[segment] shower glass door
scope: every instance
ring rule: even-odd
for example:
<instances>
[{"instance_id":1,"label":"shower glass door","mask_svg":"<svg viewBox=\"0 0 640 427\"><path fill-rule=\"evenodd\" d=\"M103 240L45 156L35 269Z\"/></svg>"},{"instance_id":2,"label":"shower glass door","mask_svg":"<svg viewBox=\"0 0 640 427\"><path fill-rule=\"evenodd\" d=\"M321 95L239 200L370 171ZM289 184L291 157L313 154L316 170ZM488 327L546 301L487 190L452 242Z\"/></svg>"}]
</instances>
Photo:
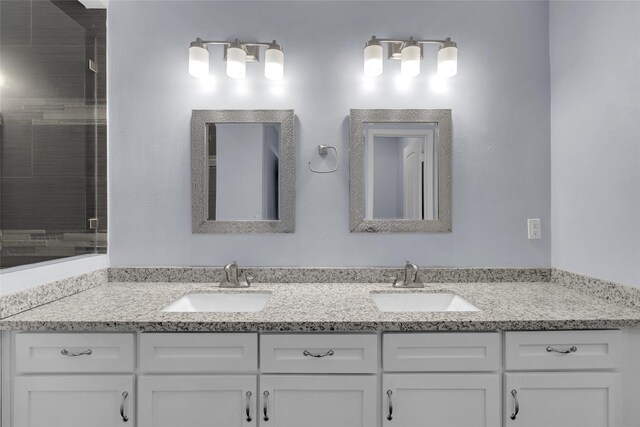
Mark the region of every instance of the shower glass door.
<instances>
[{"instance_id":1,"label":"shower glass door","mask_svg":"<svg viewBox=\"0 0 640 427\"><path fill-rule=\"evenodd\" d=\"M0 0L0 268L5 269L71 257L106 252L106 86L104 73L106 69L106 11L87 10L78 1L16 0Z\"/></svg>"}]
</instances>

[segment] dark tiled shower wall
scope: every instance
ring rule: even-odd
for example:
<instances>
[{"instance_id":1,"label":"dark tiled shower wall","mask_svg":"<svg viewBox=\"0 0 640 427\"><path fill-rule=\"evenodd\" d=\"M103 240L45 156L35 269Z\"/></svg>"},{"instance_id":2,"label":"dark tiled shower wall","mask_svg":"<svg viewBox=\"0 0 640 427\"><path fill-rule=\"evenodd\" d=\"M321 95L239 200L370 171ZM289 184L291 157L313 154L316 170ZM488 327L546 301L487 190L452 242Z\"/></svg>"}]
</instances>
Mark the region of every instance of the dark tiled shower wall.
<instances>
[{"instance_id":1,"label":"dark tiled shower wall","mask_svg":"<svg viewBox=\"0 0 640 427\"><path fill-rule=\"evenodd\" d=\"M88 218L97 217L99 226L98 247L101 252L106 251L106 68L106 10L87 10L78 1L14 0L0 0L0 68L8 83L2 88L0 147L0 216L1 268L96 251L96 235L88 230ZM97 76L88 71L88 58L94 59L99 67Z\"/></svg>"}]
</instances>

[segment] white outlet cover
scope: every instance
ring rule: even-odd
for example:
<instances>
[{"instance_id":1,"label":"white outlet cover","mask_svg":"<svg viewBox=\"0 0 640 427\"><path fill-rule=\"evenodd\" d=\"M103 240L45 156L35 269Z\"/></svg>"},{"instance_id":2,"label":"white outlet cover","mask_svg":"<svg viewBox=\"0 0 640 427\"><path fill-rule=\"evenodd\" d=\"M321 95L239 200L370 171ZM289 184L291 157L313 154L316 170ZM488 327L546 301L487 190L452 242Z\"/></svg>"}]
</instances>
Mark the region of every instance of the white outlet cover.
<instances>
[{"instance_id":1,"label":"white outlet cover","mask_svg":"<svg viewBox=\"0 0 640 427\"><path fill-rule=\"evenodd\" d=\"M528 235L528 239L533 240L541 239L541 220L538 218L534 218L532 219L528 219L527 222Z\"/></svg>"}]
</instances>

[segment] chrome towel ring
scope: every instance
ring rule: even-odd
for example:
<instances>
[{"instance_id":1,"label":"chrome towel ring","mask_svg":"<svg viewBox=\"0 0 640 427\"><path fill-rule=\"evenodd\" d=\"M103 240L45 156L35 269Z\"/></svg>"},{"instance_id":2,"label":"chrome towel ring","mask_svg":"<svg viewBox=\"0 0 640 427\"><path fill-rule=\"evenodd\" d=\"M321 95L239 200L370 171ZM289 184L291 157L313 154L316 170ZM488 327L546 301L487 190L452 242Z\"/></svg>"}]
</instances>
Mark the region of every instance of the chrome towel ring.
<instances>
[{"instance_id":1,"label":"chrome towel ring","mask_svg":"<svg viewBox=\"0 0 640 427\"><path fill-rule=\"evenodd\" d=\"M320 144L318 147L318 154L321 156L325 156L328 154L328 150L330 149L334 150L336 158L336 164L335 168L330 170L324 171L317 170L312 167L310 162L308 162L309 168L312 172L317 173L332 173L338 171L339 160L339 156L336 147L328 145Z\"/></svg>"}]
</instances>

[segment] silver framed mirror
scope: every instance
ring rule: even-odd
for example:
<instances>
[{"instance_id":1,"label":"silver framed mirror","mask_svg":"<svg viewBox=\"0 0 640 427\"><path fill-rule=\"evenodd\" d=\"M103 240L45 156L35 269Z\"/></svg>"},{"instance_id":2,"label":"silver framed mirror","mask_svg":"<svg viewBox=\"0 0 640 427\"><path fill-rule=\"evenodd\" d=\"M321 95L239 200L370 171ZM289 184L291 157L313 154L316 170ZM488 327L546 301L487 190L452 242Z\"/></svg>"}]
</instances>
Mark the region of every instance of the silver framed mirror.
<instances>
[{"instance_id":1,"label":"silver framed mirror","mask_svg":"<svg viewBox=\"0 0 640 427\"><path fill-rule=\"evenodd\" d=\"M452 223L451 210L451 134L452 130L451 109L409 109L405 110L375 109L351 109L350 115L350 232L407 233L423 233L450 232Z\"/></svg>"},{"instance_id":2,"label":"silver framed mirror","mask_svg":"<svg viewBox=\"0 0 640 427\"><path fill-rule=\"evenodd\" d=\"M295 230L295 157L294 110L192 110L192 233L289 233Z\"/></svg>"}]
</instances>

